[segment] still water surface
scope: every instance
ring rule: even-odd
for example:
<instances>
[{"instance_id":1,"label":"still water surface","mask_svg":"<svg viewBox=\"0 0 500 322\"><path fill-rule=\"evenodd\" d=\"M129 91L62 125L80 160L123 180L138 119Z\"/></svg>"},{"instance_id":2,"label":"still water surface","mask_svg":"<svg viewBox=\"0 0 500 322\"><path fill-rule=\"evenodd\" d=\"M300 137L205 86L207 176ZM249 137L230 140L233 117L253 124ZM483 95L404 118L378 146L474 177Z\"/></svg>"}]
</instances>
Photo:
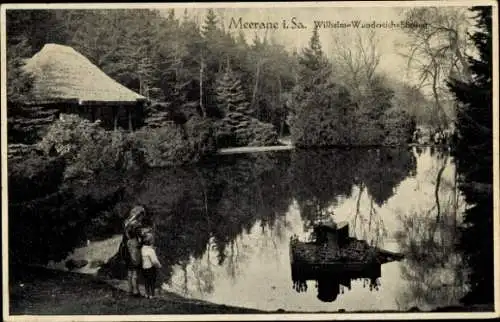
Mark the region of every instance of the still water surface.
<instances>
[{"instance_id":1,"label":"still water surface","mask_svg":"<svg viewBox=\"0 0 500 322\"><path fill-rule=\"evenodd\" d=\"M466 291L465 268L460 254L455 250L462 213L466 205L455 185L455 169L453 160L446 152L427 149L375 149L312 151L291 151L219 157L203 167L152 171L132 187L136 200L149 206L157 215L157 247L160 259L164 264L161 273L164 288L184 296L218 303L266 310L313 311L354 311L407 310L416 306L423 310L455 304ZM348 221L351 236L365 240L371 245L406 254L405 260L383 264L375 286L370 288L368 279L360 278L340 283L327 279L307 281L307 289L295 290L291 276L289 240L293 234L306 241L315 220L330 217L336 222ZM318 298L318 288L333 294L327 302Z\"/></svg>"}]
</instances>

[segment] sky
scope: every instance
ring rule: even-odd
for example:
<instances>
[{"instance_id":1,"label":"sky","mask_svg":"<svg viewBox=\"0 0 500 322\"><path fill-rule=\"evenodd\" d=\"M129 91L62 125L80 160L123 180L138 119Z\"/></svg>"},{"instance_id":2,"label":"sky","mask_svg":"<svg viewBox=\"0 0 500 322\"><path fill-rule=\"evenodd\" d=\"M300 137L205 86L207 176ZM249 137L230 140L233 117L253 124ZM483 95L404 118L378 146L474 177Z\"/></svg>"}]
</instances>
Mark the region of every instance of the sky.
<instances>
[{"instance_id":1,"label":"sky","mask_svg":"<svg viewBox=\"0 0 500 322\"><path fill-rule=\"evenodd\" d=\"M300 8L296 7L252 8L215 8L216 14L221 17L225 27L236 34L242 30L250 43L256 34L263 38L266 34L290 50L295 48L300 49L307 46L314 27L315 21L330 21L331 28L320 28L319 33L323 51L329 56L335 53L336 45L335 39L343 39L348 43L355 37L357 33L366 34L369 29L375 32L378 43L377 49L380 54L379 70L392 78L414 84L418 83L414 72L409 71L407 67L407 60L400 54L405 52L407 37L402 28L397 26L373 28L352 27L353 21L360 21L362 26L367 23L385 24L398 23L404 20L402 7L354 7L312 7ZM239 22L241 17L241 23L276 23L277 29L240 28ZM188 8L188 13L203 21L208 9L204 8ZM294 19L299 27L301 22L304 28L292 29L292 19ZM185 8L176 8L176 15L181 18ZM335 23L351 24L351 27L339 28ZM287 21L288 29L283 28L283 20Z\"/></svg>"}]
</instances>

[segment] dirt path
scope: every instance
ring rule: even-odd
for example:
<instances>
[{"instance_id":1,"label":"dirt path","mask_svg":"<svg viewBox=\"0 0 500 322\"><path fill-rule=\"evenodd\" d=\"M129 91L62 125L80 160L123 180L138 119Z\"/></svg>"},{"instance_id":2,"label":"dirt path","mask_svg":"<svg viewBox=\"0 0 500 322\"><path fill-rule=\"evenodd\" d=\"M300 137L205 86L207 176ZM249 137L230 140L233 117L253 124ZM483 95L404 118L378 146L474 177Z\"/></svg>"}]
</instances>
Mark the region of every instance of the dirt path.
<instances>
[{"instance_id":1,"label":"dirt path","mask_svg":"<svg viewBox=\"0 0 500 322\"><path fill-rule=\"evenodd\" d=\"M223 155L231 154L250 153L256 152L277 151L290 150L294 149L294 145L281 145L277 146L271 146L249 147L245 147L225 148L219 149L216 154Z\"/></svg>"},{"instance_id":2,"label":"dirt path","mask_svg":"<svg viewBox=\"0 0 500 322\"><path fill-rule=\"evenodd\" d=\"M9 301L11 315L84 315L107 314L117 315L178 314L200 314L257 313L257 310L219 305L201 301L190 300L174 294L165 292L155 299L136 298L129 296L120 283L113 285L114 281L104 281L91 275L52 270L43 268L23 267L16 267L10 281L10 296Z\"/></svg>"},{"instance_id":3,"label":"dirt path","mask_svg":"<svg viewBox=\"0 0 500 322\"><path fill-rule=\"evenodd\" d=\"M192 314L215 313L254 313L259 311L250 309L225 306L202 301L185 298L181 296L161 289L156 299L150 300L143 298L135 298L128 295L128 285L125 280L111 279L98 275L99 263L105 263L117 252L122 238L121 235L115 235L105 240L90 242L85 246L76 249L63 261L56 263L51 263L46 267L15 267L10 270L10 314L57 315L63 315L76 314L80 315L107 314L119 315L124 314ZM88 264L71 272L66 269L65 262L70 259L77 260L86 260Z\"/></svg>"}]
</instances>

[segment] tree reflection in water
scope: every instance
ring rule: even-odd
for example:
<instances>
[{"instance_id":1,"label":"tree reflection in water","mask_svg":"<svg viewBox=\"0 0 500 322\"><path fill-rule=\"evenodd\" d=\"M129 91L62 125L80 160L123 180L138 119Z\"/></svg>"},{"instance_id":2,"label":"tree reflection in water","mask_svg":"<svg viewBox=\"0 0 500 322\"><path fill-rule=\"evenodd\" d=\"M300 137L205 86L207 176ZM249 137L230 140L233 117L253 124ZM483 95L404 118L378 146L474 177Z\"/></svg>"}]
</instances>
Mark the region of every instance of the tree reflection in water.
<instances>
[{"instance_id":1,"label":"tree reflection in water","mask_svg":"<svg viewBox=\"0 0 500 322\"><path fill-rule=\"evenodd\" d=\"M411 151L403 149L364 149L360 150L351 150L309 151L303 154L295 153L292 159L292 182L294 186L294 195L299 205L300 211L304 224L304 230L310 230L317 221L335 217L335 213L330 210L342 199L351 197L353 188L357 188L355 213L350 223L351 229L357 238L368 241L369 245L377 247L379 243L387 234L383 219L379 214L378 209L394 195L396 187L405 179L416 174L416 158ZM325 302L331 302L337 299L338 294L351 289L351 280L364 279L363 287L368 286L371 292L378 290L380 285L381 266L377 265L358 271L345 268L339 271L307 271L307 268L299 268L292 263L292 273L293 287L298 293L307 291L307 280L315 280L318 292L318 299ZM369 208L366 214L361 209L361 197L365 192L369 201Z\"/></svg>"},{"instance_id":2,"label":"tree reflection in water","mask_svg":"<svg viewBox=\"0 0 500 322\"><path fill-rule=\"evenodd\" d=\"M429 209L415 209L406 213L400 212L398 216L403 228L396 234L396 239L402 252L406 254L406 259L401 267L401 275L407 282L407 288L403 288L397 300L399 309L404 310L414 307L425 309L456 304L466 291L465 271L463 258L456 248L459 241L459 223L458 217L465 207L465 203L460 196L455 182L451 183L443 177L443 172L447 167L451 167L447 153L435 150L430 152L437 159L438 165L433 168L435 178L435 187L434 192L435 204Z\"/></svg>"},{"instance_id":3,"label":"tree reflection in water","mask_svg":"<svg viewBox=\"0 0 500 322\"><path fill-rule=\"evenodd\" d=\"M370 246L378 247L380 243L388 234L387 230L384 223L383 217L379 215L378 210L381 206L376 206L372 197L368 194L367 198L369 201L369 208L366 214L360 211L359 202L364 191L364 187L362 184L358 190L358 196L355 213L353 219L350 221L353 233L356 237L367 241Z\"/></svg>"},{"instance_id":4,"label":"tree reflection in water","mask_svg":"<svg viewBox=\"0 0 500 322\"><path fill-rule=\"evenodd\" d=\"M255 223L260 222L263 232L267 230L276 233L268 239L284 238L285 221L276 219L284 216L292 200L290 186L288 182L289 154L276 155L270 154L231 156L219 158L201 168L194 168L155 170L148 172L134 190L133 200L147 205L150 212L154 213L158 237L156 245L159 251L160 260L164 263L161 279L170 283L174 283L187 295L194 289L201 293L211 293L214 289L214 266L224 265L228 276L236 278L248 257L248 251L254 251L240 244L242 235L248 234ZM174 282L170 281L175 267L181 267L183 278Z\"/></svg>"},{"instance_id":5,"label":"tree reflection in water","mask_svg":"<svg viewBox=\"0 0 500 322\"><path fill-rule=\"evenodd\" d=\"M297 199L306 230L317 220L334 215L328 209L340 200L351 195L354 186L358 185L370 196L371 204L368 219L368 227L375 232L375 243L380 237L378 232L383 230L383 222L376 209L394 194L395 187L406 177L414 175L416 162L413 154L409 150L393 149L298 151L291 153L269 153L220 157L201 168L190 168L170 170L153 170L145 176L135 191L137 202L148 205L157 218L159 256L164 264L162 279L170 282L175 265L180 266L184 276L181 282L184 293L189 293L190 286L201 293L211 293L214 289L214 266L225 265L227 277L236 279L250 253L259 251L241 244L241 236L249 233L252 227L259 221L262 230L259 247L273 246L277 253L276 242L284 238L287 225L284 217L293 199ZM362 215L358 210L356 220L363 220ZM328 279L322 278L323 283L331 284Z\"/></svg>"},{"instance_id":6,"label":"tree reflection in water","mask_svg":"<svg viewBox=\"0 0 500 322\"><path fill-rule=\"evenodd\" d=\"M222 274L230 280L236 281L251 259L255 260L256 256L275 256L261 259L267 262L275 260L284 249L278 248L289 235L287 216L291 205L297 204L304 231L308 231L317 220L337 216L332 210L349 198L353 201L350 225L356 238L365 240L372 246L378 246L388 233L381 209L393 195L402 181L416 174L416 158L412 151L404 149L372 149L342 150L328 150L282 152L219 157L202 167L151 171L135 184L129 197L131 201L146 204L156 218L158 236L157 243L160 259L164 263L161 280L168 282L183 294L212 294L217 286L218 274ZM462 205L458 206L456 195L442 192L455 189L454 183L444 176L442 168L453 161L444 154L434 150L434 160L438 162L432 173L438 192L439 214L437 205L424 211L417 209L411 213L402 213L399 219L404 228L397 240L402 252L409 255L403 266L402 276L410 285L398 296L401 307L413 306L417 302L431 305L437 302L439 297L448 296L450 302L460 291L461 260L452 247L457 240L455 215ZM351 279L365 279L365 286L375 292L380 286L379 274L369 273L355 276L347 271L336 275L326 274L309 277L316 281L320 299L331 300L350 289ZM293 281L294 289L306 291L306 280L302 277ZM247 237L250 233L259 237L250 244Z\"/></svg>"},{"instance_id":7,"label":"tree reflection in water","mask_svg":"<svg viewBox=\"0 0 500 322\"><path fill-rule=\"evenodd\" d=\"M316 220L327 218L332 214L329 209L334 206L342 199L351 197L353 187L358 186L356 214L353 220L356 227L356 221L366 219L371 229L372 223L378 230L383 230L383 222L381 217L377 215L375 205L379 207L394 195L396 187L405 179L416 175L416 157L409 149L383 148L376 149L334 150L325 150L294 153L292 160L292 183L294 187L294 196L298 202L305 225L304 229L309 229ZM362 218L359 207L361 195L366 190L370 199L370 210L368 218Z\"/></svg>"}]
</instances>

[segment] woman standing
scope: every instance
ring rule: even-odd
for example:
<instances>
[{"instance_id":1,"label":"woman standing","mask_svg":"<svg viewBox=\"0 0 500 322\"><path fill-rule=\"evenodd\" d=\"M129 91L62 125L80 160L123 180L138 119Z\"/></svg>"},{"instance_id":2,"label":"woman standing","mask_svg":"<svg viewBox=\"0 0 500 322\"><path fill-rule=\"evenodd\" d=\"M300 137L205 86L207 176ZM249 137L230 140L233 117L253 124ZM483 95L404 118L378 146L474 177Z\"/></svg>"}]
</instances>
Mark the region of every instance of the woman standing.
<instances>
[{"instance_id":1,"label":"woman standing","mask_svg":"<svg viewBox=\"0 0 500 322\"><path fill-rule=\"evenodd\" d=\"M140 244L138 238L137 230L133 229L128 233L128 239L126 244L129 255L129 259L127 267L128 271L128 276L129 290L130 294L139 298L140 294L138 284L138 272L141 266L141 259Z\"/></svg>"},{"instance_id":2,"label":"woman standing","mask_svg":"<svg viewBox=\"0 0 500 322\"><path fill-rule=\"evenodd\" d=\"M141 267L141 248L139 230L141 223L141 218L145 213L144 207L140 206L136 206L131 209L129 217L126 220L124 226L124 247L126 252L124 257L127 268L127 276L129 287L129 291L131 295L139 297L140 295L138 284L138 272Z\"/></svg>"}]
</instances>

